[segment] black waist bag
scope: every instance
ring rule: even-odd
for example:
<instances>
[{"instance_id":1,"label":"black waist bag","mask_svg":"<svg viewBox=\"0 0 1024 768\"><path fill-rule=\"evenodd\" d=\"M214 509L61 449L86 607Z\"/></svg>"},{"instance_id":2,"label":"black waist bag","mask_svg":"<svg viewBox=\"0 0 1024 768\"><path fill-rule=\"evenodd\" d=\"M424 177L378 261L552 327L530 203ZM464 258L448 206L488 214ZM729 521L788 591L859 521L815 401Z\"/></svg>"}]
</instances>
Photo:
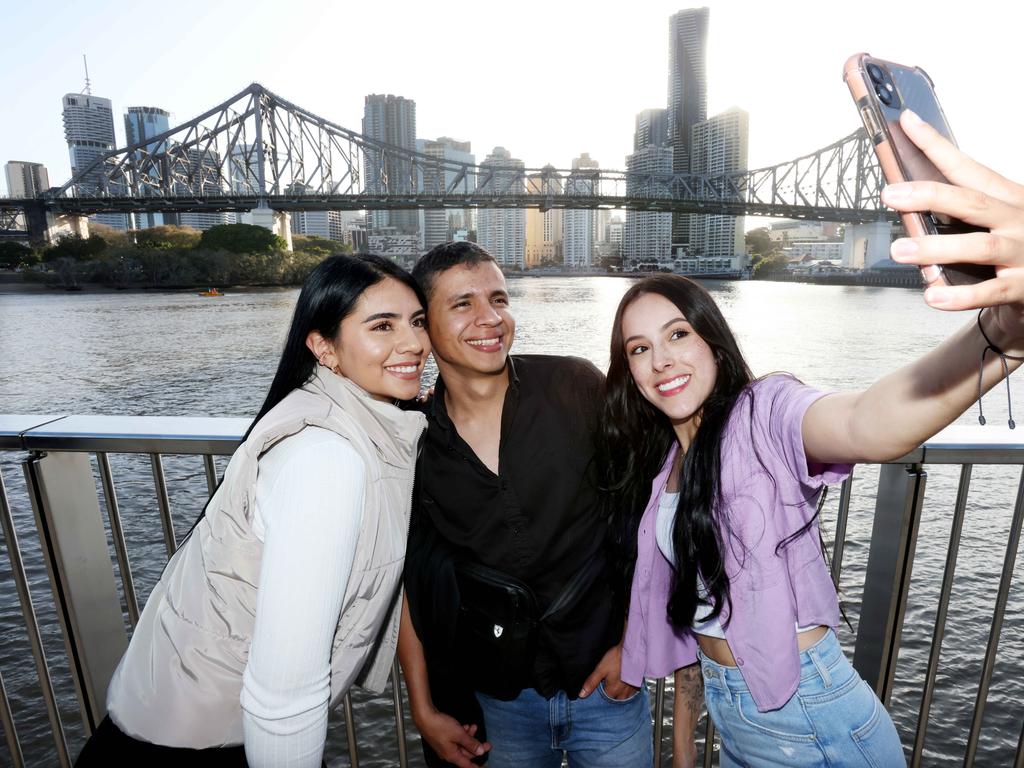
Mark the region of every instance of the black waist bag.
<instances>
[{"instance_id":1,"label":"black waist bag","mask_svg":"<svg viewBox=\"0 0 1024 768\"><path fill-rule=\"evenodd\" d=\"M530 587L521 580L497 570L473 562L458 562L454 568L460 595L460 604L454 652L461 665L469 671L475 690L500 698L513 698L522 688L532 686L533 669L541 623L575 600L588 586L601 567L601 561L592 557L569 581L544 613L540 613L536 599Z\"/></svg>"},{"instance_id":2,"label":"black waist bag","mask_svg":"<svg viewBox=\"0 0 1024 768\"><path fill-rule=\"evenodd\" d=\"M525 583L500 571L476 563L462 562L456 565L455 570L460 596L460 603L455 645L456 657L468 672L476 690L497 697L512 695L529 683L531 667L536 648L540 615L534 593Z\"/></svg>"}]
</instances>

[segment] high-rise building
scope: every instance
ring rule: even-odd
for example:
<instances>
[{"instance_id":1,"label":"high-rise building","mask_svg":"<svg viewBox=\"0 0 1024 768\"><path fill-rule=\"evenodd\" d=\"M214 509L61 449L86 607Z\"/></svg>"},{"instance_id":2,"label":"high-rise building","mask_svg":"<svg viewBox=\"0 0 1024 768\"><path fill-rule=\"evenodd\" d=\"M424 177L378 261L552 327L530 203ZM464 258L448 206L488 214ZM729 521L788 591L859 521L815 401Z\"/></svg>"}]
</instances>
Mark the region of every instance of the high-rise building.
<instances>
[{"instance_id":1,"label":"high-rise building","mask_svg":"<svg viewBox=\"0 0 1024 768\"><path fill-rule=\"evenodd\" d=\"M50 187L48 172L44 165L32 162L11 160L5 164L5 171L8 193L10 197L19 198L31 198L38 197Z\"/></svg>"},{"instance_id":2,"label":"high-rise building","mask_svg":"<svg viewBox=\"0 0 1024 768\"><path fill-rule=\"evenodd\" d=\"M523 268L525 264L525 211L520 208L501 208L497 209L481 209L477 215L477 243L494 257L501 266ZM481 166L484 173L493 168L491 190L501 194L522 194L525 189L524 162L513 157L504 147L495 147L491 154L487 156Z\"/></svg>"},{"instance_id":3,"label":"high-rise building","mask_svg":"<svg viewBox=\"0 0 1024 768\"><path fill-rule=\"evenodd\" d=\"M749 115L740 108L732 108L695 126L693 130L691 163L695 173L716 175L747 171ZM688 255L687 261L697 258L699 271L739 270L743 265L735 259L742 259L745 251L743 217L712 214L695 217L693 247Z\"/></svg>"},{"instance_id":4,"label":"high-rise building","mask_svg":"<svg viewBox=\"0 0 1024 768\"><path fill-rule=\"evenodd\" d=\"M634 269L643 266L672 266L671 256L672 214L659 212L627 210L623 237L622 248L623 268ZM652 187L651 176L666 176L672 173L673 149L665 146L648 146L636 151L627 157L626 164L627 171L626 194L648 196L662 187Z\"/></svg>"},{"instance_id":5,"label":"high-rise building","mask_svg":"<svg viewBox=\"0 0 1024 768\"><path fill-rule=\"evenodd\" d=\"M231 191L239 194L250 195L259 194L259 183L258 170L259 158L257 149L255 144L236 143L231 149L229 159L229 180Z\"/></svg>"},{"instance_id":6,"label":"high-rise building","mask_svg":"<svg viewBox=\"0 0 1024 768\"><path fill-rule=\"evenodd\" d=\"M326 210L324 211L296 211L291 213L290 224L292 234L320 237L344 243L348 232L348 223L343 212L334 210Z\"/></svg>"},{"instance_id":7,"label":"high-rise building","mask_svg":"<svg viewBox=\"0 0 1024 768\"><path fill-rule=\"evenodd\" d=\"M415 101L400 96L377 94L365 96L362 130L364 136L383 143L411 151L416 150L416 124ZM418 181L411 162L397 158L391 153L377 153L364 148L364 176L367 193L410 195L415 192ZM375 230L391 227L402 233L417 233L419 223L419 215L417 210L378 210L371 213L371 225Z\"/></svg>"},{"instance_id":8,"label":"high-rise building","mask_svg":"<svg viewBox=\"0 0 1024 768\"><path fill-rule=\"evenodd\" d=\"M670 18L668 108L668 141L673 150L673 173L691 173L691 144L693 127L707 119L706 43L709 21L709 9L705 7L679 11ZM691 245L694 214L673 214L672 237L673 246L687 248Z\"/></svg>"},{"instance_id":9,"label":"high-rise building","mask_svg":"<svg viewBox=\"0 0 1024 768\"><path fill-rule=\"evenodd\" d=\"M564 263L567 268L586 268L592 266L595 246L596 213L592 207L587 209L566 209L563 218L563 253ZM599 164L586 153L572 160L572 171L567 179L565 191L565 196L590 197L600 194L599 171Z\"/></svg>"},{"instance_id":10,"label":"high-rise building","mask_svg":"<svg viewBox=\"0 0 1024 768\"><path fill-rule=\"evenodd\" d=\"M648 196L652 193L650 175L672 175L674 151L669 143L668 119L670 110L648 109L638 113L635 121L634 152L626 158L627 174L626 193ZM621 236L621 252L624 269L635 269L642 265L671 266L673 213L627 210Z\"/></svg>"},{"instance_id":11,"label":"high-rise building","mask_svg":"<svg viewBox=\"0 0 1024 768\"><path fill-rule=\"evenodd\" d=\"M548 207L546 211L534 207L526 210L526 227L525 262L528 267L562 264L562 239L563 209ZM547 198L552 199L563 194L563 187L561 179L554 167L547 164L539 173L534 173L527 177L526 184L527 191L532 194L542 194Z\"/></svg>"},{"instance_id":12,"label":"high-rise building","mask_svg":"<svg viewBox=\"0 0 1024 768\"><path fill-rule=\"evenodd\" d=\"M223 191L221 162L219 153L212 149L201 150L194 147L187 151L189 166L187 190L182 190L186 194L206 197L223 195ZM185 226L203 230L219 225L236 223L234 215L228 212L205 211L201 212L189 212L180 214L180 223Z\"/></svg>"},{"instance_id":13,"label":"high-rise building","mask_svg":"<svg viewBox=\"0 0 1024 768\"><path fill-rule=\"evenodd\" d=\"M425 166L422 170L421 190L429 194L441 193L458 183L457 194L469 194L475 190L476 176L470 173L460 174L460 164L475 166L475 157L472 153L470 142L459 141L448 137L441 137L436 140L416 140L417 151L443 163L435 167ZM470 229L471 213L469 209L438 209L422 210L422 237L424 250L428 250L451 239L454 232L459 229Z\"/></svg>"},{"instance_id":14,"label":"high-rise building","mask_svg":"<svg viewBox=\"0 0 1024 768\"><path fill-rule=\"evenodd\" d=\"M635 125L634 144L634 151L650 146L665 146L669 145L668 130L668 109L646 109L637 114Z\"/></svg>"},{"instance_id":15,"label":"high-rise building","mask_svg":"<svg viewBox=\"0 0 1024 768\"><path fill-rule=\"evenodd\" d=\"M69 150L72 175L78 177L74 190L75 194L83 196L102 194L111 190L105 189L103 168L98 165L93 167L98 158L115 149L116 142L111 101L105 98L94 96L89 93L73 94L63 96L63 119L65 136ZM119 229L127 229L127 220L125 214L98 214L91 219Z\"/></svg>"},{"instance_id":16,"label":"high-rise building","mask_svg":"<svg viewBox=\"0 0 1024 768\"><path fill-rule=\"evenodd\" d=\"M125 132L127 145L131 146L145 141L169 130L169 121L170 113L157 107L136 106L127 108L124 116ZM146 143L141 150L136 150L136 168L142 168L155 184L160 185L161 165L146 161L145 155L157 155L166 151L166 141ZM141 229L168 224L163 213L134 213L135 228ZM148 187L141 187L140 191L145 194Z\"/></svg>"}]
</instances>

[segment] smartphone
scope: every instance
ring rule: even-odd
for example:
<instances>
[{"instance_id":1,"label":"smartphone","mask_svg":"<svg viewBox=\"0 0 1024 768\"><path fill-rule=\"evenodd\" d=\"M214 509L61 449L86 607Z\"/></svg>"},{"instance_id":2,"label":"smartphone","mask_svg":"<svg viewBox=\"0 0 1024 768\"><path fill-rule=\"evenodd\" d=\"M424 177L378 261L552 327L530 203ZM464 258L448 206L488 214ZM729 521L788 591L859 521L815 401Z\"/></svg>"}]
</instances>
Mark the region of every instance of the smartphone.
<instances>
[{"instance_id":1,"label":"smartphone","mask_svg":"<svg viewBox=\"0 0 1024 768\"><path fill-rule=\"evenodd\" d=\"M949 183L946 178L906 135L899 124L899 115L908 107L955 145L953 135L936 95L931 78L920 68L878 59L866 53L858 53L848 59L844 68L844 77L873 146L881 169L887 183L928 180ZM951 234L988 231L942 214L914 212L900 214L907 234L913 237L936 234ZM960 285L975 283L995 277L994 266L974 264L945 264L922 267L922 275L927 285L939 284Z\"/></svg>"}]
</instances>

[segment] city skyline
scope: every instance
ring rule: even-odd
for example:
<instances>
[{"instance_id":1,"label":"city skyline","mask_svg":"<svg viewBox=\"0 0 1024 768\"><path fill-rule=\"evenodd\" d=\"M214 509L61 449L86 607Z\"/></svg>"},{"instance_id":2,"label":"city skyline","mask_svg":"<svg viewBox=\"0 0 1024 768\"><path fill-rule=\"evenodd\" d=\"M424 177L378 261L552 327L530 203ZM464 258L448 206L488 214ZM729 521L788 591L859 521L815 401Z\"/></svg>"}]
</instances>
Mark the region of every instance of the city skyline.
<instances>
[{"instance_id":1,"label":"city skyline","mask_svg":"<svg viewBox=\"0 0 1024 768\"><path fill-rule=\"evenodd\" d=\"M7 76L7 112L25 117L0 124L0 160L19 159L45 164L55 185L70 178L66 145L61 139L58 99L84 86L81 53L88 53L93 92L113 101L119 146L124 140L120 117L128 106L156 103L172 113L171 125L188 120L256 80L290 100L357 131L366 93L392 93L416 101L419 136L455 136L471 142L480 154L502 145L529 167L568 167L572 158L586 151L605 168L624 169L637 113L664 105L668 17L685 8L709 6L713 20L708 35L708 115L739 105L750 113L750 168L773 165L812 151L854 131L859 125L839 73L847 55L858 50L922 65L932 75L962 147L1010 176L1021 177L1024 160L1013 151L1018 126L1024 122L1024 106L1002 98L993 72L1009 68L1012 35L1024 20L1024 9L974 2L971 15L953 3L909 3L842 14L808 3L775 3L766 8L734 2L682 3L656 0L613 13L597 13L579 3L516 6L522 11L502 19L502 35L494 34L486 11L464 2L427 10L411 4L388 16L372 9L301 3L278 26L265 23L274 6L256 0L240 15L236 4L200 4L185 0L178 34L149 41L148 55L126 66L117 47L91 48L82 41L110 39L100 28L130 17L128 4L113 1L99 5L76 26L52 24L43 10L23 3L12 7L7 19L22 31L0 54L0 68ZM531 39L561 39L560 45L546 47L543 75L526 66ZM212 27L232 30L213 47L204 31ZM394 35L357 34L392 22ZM382 38L403 55L379 56ZM279 50L281 55L250 56L250 50ZM590 75L580 76L579 61L593 63Z\"/></svg>"}]
</instances>

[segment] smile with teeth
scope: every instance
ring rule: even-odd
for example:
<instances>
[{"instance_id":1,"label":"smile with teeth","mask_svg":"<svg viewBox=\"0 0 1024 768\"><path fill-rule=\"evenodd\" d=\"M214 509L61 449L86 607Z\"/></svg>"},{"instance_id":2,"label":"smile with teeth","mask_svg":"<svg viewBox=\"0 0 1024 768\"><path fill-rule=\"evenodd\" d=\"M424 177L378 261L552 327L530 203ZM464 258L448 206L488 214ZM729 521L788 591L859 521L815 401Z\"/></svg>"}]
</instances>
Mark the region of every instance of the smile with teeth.
<instances>
[{"instance_id":1,"label":"smile with teeth","mask_svg":"<svg viewBox=\"0 0 1024 768\"><path fill-rule=\"evenodd\" d=\"M502 336L485 339L471 339L467 340L467 343L475 347L482 348L488 348L498 346L501 344Z\"/></svg>"},{"instance_id":2,"label":"smile with teeth","mask_svg":"<svg viewBox=\"0 0 1024 768\"><path fill-rule=\"evenodd\" d=\"M409 364L404 364L385 366L385 370L391 374L403 378L411 378L418 377L419 373L419 364L415 363L411 363Z\"/></svg>"},{"instance_id":3,"label":"smile with teeth","mask_svg":"<svg viewBox=\"0 0 1024 768\"><path fill-rule=\"evenodd\" d=\"M690 379L690 375L683 375L667 381L657 384L656 387L660 394L665 395L669 395L674 394L683 389L688 383Z\"/></svg>"}]
</instances>

